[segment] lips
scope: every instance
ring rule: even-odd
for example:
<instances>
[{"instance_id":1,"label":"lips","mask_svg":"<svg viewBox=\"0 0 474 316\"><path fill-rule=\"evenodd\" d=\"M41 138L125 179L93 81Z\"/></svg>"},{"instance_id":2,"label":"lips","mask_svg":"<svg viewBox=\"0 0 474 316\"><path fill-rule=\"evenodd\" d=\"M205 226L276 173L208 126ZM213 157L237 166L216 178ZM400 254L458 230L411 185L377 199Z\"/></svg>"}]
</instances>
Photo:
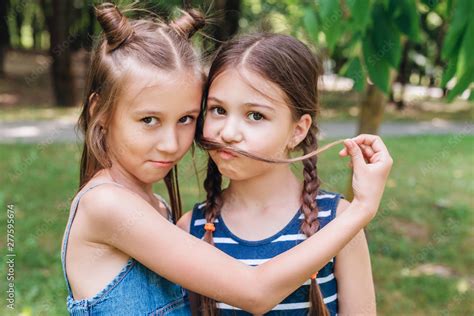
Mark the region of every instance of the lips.
<instances>
[{"instance_id":1,"label":"lips","mask_svg":"<svg viewBox=\"0 0 474 316\"><path fill-rule=\"evenodd\" d=\"M151 160L149 161L154 167L159 168L168 168L174 166L175 162L173 161L163 161Z\"/></svg>"},{"instance_id":2,"label":"lips","mask_svg":"<svg viewBox=\"0 0 474 316\"><path fill-rule=\"evenodd\" d=\"M219 150L217 150L217 154L223 159L225 160L229 160L232 159L237 158L237 155L230 151L221 149Z\"/></svg>"}]
</instances>

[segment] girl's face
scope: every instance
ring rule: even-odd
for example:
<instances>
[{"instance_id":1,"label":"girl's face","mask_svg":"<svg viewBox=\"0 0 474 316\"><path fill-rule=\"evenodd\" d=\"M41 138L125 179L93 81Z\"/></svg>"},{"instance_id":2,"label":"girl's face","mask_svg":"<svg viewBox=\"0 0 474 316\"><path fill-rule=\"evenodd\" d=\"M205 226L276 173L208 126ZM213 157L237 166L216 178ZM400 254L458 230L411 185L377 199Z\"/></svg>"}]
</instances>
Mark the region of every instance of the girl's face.
<instances>
[{"instance_id":1,"label":"girl's face","mask_svg":"<svg viewBox=\"0 0 474 316\"><path fill-rule=\"evenodd\" d=\"M203 133L203 137L229 145L233 145L240 149L266 157L273 158L287 158L289 149L294 147L305 137L307 129L304 125L312 122L309 116L302 118L304 124L294 121L283 91L276 85L263 78L259 75L245 69L229 69L220 74L215 78L210 87L207 100L207 109ZM233 180L244 180L265 173L271 168L277 168L278 165L261 162L222 150L210 151L210 155L223 175Z\"/></svg>"},{"instance_id":2,"label":"girl's face","mask_svg":"<svg viewBox=\"0 0 474 316\"><path fill-rule=\"evenodd\" d=\"M112 162L112 167L119 167L121 171L129 174L141 182L149 184L162 180L170 170L185 154L193 142L196 120L200 110L200 103L202 95L202 81L193 73L180 72L168 73L158 73L147 70L139 74L135 74L128 80L106 132L108 149Z\"/></svg>"}]
</instances>

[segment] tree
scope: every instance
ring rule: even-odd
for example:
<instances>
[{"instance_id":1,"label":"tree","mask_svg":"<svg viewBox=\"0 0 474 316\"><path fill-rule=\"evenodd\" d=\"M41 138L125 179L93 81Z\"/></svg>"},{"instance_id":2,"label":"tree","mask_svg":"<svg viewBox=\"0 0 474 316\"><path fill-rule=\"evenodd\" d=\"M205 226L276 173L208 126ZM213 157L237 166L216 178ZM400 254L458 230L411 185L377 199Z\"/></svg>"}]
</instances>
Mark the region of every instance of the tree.
<instances>
[{"instance_id":1,"label":"tree","mask_svg":"<svg viewBox=\"0 0 474 316\"><path fill-rule=\"evenodd\" d=\"M241 0L214 0L207 3L215 16L212 19L212 28L209 32L212 39L211 41L206 41L204 46L207 52L210 53L218 48L222 42L227 40L237 33L239 26L239 22L241 14Z\"/></svg>"},{"instance_id":2,"label":"tree","mask_svg":"<svg viewBox=\"0 0 474 316\"><path fill-rule=\"evenodd\" d=\"M41 0L41 3L50 37L50 53L52 60L51 71L52 75L53 87L56 104L60 106L73 106L75 103L75 97L76 93L75 89L74 78L71 66L71 44L74 39L75 35L70 33L70 28L72 21L72 16L73 0Z\"/></svg>"},{"instance_id":3,"label":"tree","mask_svg":"<svg viewBox=\"0 0 474 316\"><path fill-rule=\"evenodd\" d=\"M9 0L5 0L0 2L0 18L1 16L0 25L0 77L5 77L5 57L7 48L10 46L10 37L8 25L7 20L7 15L9 7Z\"/></svg>"},{"instance_id":4,"label":"tree","mask_svg":"<svg viewBox=\"0 0 474 316\"><path fill-rule=\"evenodd\" d=\"M223 41L228 39L232 36L238 31L239 27L240 12L241 2L240 0L215 0L216 11L221 11L225 14L219 19L219 23L214 33L215 38L218 40Z\"/></svg>"}]
</instances>

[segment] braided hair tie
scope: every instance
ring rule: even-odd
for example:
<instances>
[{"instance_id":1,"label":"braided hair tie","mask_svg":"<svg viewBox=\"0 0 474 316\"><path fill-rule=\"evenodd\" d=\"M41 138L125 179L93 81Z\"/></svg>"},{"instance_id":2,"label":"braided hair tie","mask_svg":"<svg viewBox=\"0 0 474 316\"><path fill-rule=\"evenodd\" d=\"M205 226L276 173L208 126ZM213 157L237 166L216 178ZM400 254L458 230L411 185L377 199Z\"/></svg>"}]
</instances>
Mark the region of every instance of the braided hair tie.
<instances>
[{"instance_id":1,"label":"braided hair tie","mask_svg":"<svg viewBox=\"0 0 474 316\"><path fill-rule=\"evenodd\" d=\"M214 232L215 230L215 225L212 223L206 223L204 227L205 230L207 231Z\"/></svg>"}]
</instances>

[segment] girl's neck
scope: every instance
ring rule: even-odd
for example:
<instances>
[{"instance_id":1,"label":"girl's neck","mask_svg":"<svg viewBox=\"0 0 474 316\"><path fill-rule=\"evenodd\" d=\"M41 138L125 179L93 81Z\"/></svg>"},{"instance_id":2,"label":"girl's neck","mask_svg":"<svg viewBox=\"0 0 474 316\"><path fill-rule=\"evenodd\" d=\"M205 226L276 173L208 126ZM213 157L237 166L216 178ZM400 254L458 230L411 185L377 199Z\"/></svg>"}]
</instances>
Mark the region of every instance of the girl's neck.
<instances>
[{"instance_id":1,"label":"girl's neck","mask_svg":"<svg viewBox=\"0 0 474 316\"><path fill-rule=\"evenodd\" d=\"M152 184L148 184L141 181L129 173L122 167L119 164L115 163L111 167L102 171L102 175L108 178L112 181L119 184L141 196L146 199L147 199L153 196L153 188Z\"/></svg>"},{"instance_id":2,"label":"girl's neck","mask_svg":"<svg viewBox=\"0 0 474 316\"><path fill-rule=\"evenodd\" d=\"M121 185L132 192L136 194L157 210L159 212L166 218L168 218L168 212L165 205L154 195L153 190L153 183L149 184L141 181L137 178L128 172L122 167L117 163L113 163L111 168L106 169L102 170L96 175L97 180L101 181L105 180L114 182Z\"/></svg>"},{"instance_id":3,"label":"girl's neck","mask_svg":"<svg viewBox=\"0 0 474 316\"><path fill-rule=\"evenodd\" d=\"M277 166L270 171L258 176L244 180L237 181L231 180L229 186L225 191L224 196L225 205L236 205L242 210L256 210L260 212L268 209L272 209L275 205L287 205L291 210L295 206L299 206L302 187L300 182L290 169L288 165L284 166Z\"/></svg>"}]
</instances>

